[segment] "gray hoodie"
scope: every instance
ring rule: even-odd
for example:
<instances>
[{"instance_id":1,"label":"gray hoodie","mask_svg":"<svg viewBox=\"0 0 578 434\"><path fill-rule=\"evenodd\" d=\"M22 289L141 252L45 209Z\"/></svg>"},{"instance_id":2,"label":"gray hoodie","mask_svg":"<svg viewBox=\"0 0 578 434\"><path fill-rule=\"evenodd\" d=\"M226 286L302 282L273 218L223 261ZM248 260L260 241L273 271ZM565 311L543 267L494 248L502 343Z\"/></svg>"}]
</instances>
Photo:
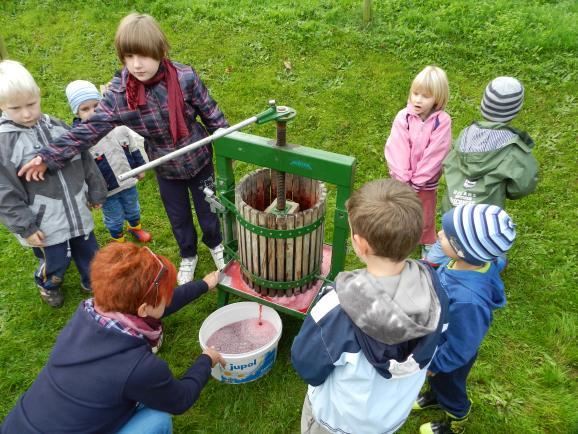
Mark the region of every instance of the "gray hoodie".
<instances>
[{"instance_id":1,"label":"gray hoodie","mask_svg":"<svg viewBox=\"0 0 578 434\"><path fill-rule=\"evenodd\" d=\"M390 345L396 344L424 336L436 330L440 317L440 306L430 274L426 267L417 261L408 259L404 268L400 275L387 277L375 277L365 269L341 273L337 276L335 285L341 306L351 320L366 334L377 341Z\"/></svg>"},{"instance_id":2,"label":"gray hoodie","mask_svg":"<svg viewBox=\"0 0 578 434\"><path fill-rule=\"evenodd\" d=\"M68 130L69 126L44 114L35 126L29 128L14 123L3 115L0 119L0 220L18 239L22 245L27 246L26 238L40 230L45 234L44 245L49 246L58 244L75 237L87 235L94 229L94 223L87 203L100 204L105 201L107 193L106 185L99 171L89 153L83 153L74 157L60 170L46 172L44 181L36 182L18 178L17 173L23 164L27 163L49 142Z\"/></svg>"}]
</instances>

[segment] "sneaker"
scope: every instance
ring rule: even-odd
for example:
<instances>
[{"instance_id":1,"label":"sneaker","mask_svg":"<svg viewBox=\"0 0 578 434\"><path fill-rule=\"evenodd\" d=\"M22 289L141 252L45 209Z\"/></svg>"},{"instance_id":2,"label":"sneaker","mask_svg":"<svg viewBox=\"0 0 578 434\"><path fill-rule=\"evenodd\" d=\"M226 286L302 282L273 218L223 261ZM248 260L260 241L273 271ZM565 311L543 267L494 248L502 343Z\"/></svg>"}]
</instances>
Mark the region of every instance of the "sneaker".
<instances>
[{"instance_id":1,"label":"sneaker","mask_svg":"<svg viewBox=\"0 0 578 434\"><path fill-rule=\"evenodd\" d=\"M465 424L468 418L468 415L462 418L455 418L447 413L446 414L446 418L440 421L432 422L427 423L420 426L420 434L457 434L465 432Z\"/></svg>"},{"instance_id":2,"label":"sneaker","mask_svg":"<svg viewBox=\"0 0 578 434\"><path fill-rule=\"evenodd\" d=\"M82 282L81 285L80 285L83 291L87 293L92 293L92 289L90 285L84 285Z\"/></svg>"},{"instance_id":3,"label":"sneaker","mask_svg":"<svg viewBox=\"0 0 578 434\"><path fill-rule=\"evenodd\" d=\"M177 281L179 285L182 285L189 282L193 280L194 274L198 259L198 256L188 258L182 258L181 262L177 276Z\"/></svg>"},{"instance_id":4,"label":"sneaker","mask_svg":"<svg viewBox=\"0 0 578 434\"><path fill-rule=\"evenodd\" d=\"M422 410L430 408L438 408L440 407L435 395L432 391L427 391L427 392L420 394L414 403L412 409L415 410Z\"/></svg>"},{"instance_id":5,"label":"sneaker","mask_svg":"<svg viewBox=\"0 0 578 434\"><path fill-rule=\"evenodd\" d=\"M134 227L129 226L128 228L128 232L132 234L139 242L146 243L152 240L152 235L148 232L143 230L140 224Z\"/></svg>"},{"instance_id":6,"label":"sneaker","mask_svg":"<svg viewBox=\"0 0 578 434\"><path fill-rule=\"evenodd\" d=\"M225 266L224 253L224 248L222 244L220 244L215 247L211 249L209 249L215 264L218 270L222 270Z\"/></svg>"},{"instance_id":7,"label":"sneaker","mask_svg":"<svg viewBox=\"0 0 578 434\"><path fill-rule=\"evenodd\" d=\"M58 287L54 289L49 290L39 285L37 285L39 289L40 295L43 301L52 307L56 308L60 308L63 304L64 298Z\"/></svg>"},{"instance_id":8,"label":"sneaker","mask_svg":"<svg viewBox=\"0 0 578 434\"><path fill-rule=\"evenodd\" d=\"M123 234L121 234L121 235L117 237L111 236L111 240L114 242L120 243L124 243L125 242L125 238Z\"/></svg>"}]
</instances>

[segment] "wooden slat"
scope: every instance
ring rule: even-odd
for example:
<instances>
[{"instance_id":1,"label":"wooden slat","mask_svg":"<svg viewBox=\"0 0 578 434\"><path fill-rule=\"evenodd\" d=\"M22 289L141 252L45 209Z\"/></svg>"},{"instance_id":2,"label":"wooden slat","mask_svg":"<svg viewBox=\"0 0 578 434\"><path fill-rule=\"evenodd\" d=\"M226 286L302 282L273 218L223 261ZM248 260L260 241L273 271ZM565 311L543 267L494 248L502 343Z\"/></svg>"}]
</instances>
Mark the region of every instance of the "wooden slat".
<instances>
[{"instance_id":1,"label":"wooden slat","mask_svg":"<svg viewBox=\"0 0 578 434\"><path fill-rule=\"evenodd\" d=\"M294 271L294 280L300 280L303 276L302 272L303 254L303 237L301 236L295 238L295 247L294 264L295 262ZM299 213L295 215L295 228L303 227L304 223L303 213L299 212ZM298 287L294 289L294 293L300 293L302 288Z\"/></svg>"},{"instance_id":2,"label":"wooden slat","mask_svg":"<svg viewBox=\"0 0 578 434\"><path fill-rule=\"evenodd\" d=\"M276 252L275 254L276 246L276 240L273 238L269 238L267 242L267 254L268 268L269 280L277 281L276 268ZM276 224L276 217L272 214L267 214L267 227L275 230ZM269 287L268 294L270 295L274 295L275 291Z\"/></svg>"},{"instance_id":3,"label":"wooden slat","mask_svg":"<svg viewBox=\"0 0 578 434\"><path fill-rule=\"evenodd\" d=\"M270 205L272 201L271 197L271 170L269 169L265 169L264 172L264 208L266 208Z\"/></svg>"},{"instance_id":4,"label":"wooden slat","mask_svg":"<svg viewBox=\"0 0 578 434\"><path fill-rule=\"evenodd\" d=\"M259 275L265 279L269 279L268 267L267 238L264 236L259 236ZM260 212L258 215L259 226L263 227L267 227L267 218L265 213ZM262 287L255 284L255 288L258 288L260 293L262 292Z\"/></svg>"},{"instance_id":5,"label":"wooden slat","mask_svg":"<svg viewBox=\"0 0 578 434\"><path fill-rule=\"evenodd\" d=\"M286 240L285 259L285 281L290 281L295 280L294 275L294 260L295 238L289 238ZM295 225L295 215L288 215L286 218L286 229L294 229ZM289 296L293 295L293 288L286 290L285 295Z\"/></svg>"},{"instance_id":6,"label":"wooden slat","mask_svg":"<svg viewBox=\"0 0 578 434\"><path fill-rule=\"evenodd\" d=\"M276 241L276 250L275 254L276 258L276 273L278 281L285 281L285 250L286 240L282 238L278 238ZM282 230L286 229L286 220L285 216L276 216L276 229Z\"/></svg>"},{"instance_id":7,"label":"wooden slat","mask_svg":"<svg viewBox=\"0 0 578 434\"><path fill-rule=\"evenodd\" d=\"M262 212L265 208L264 203L264 183L265 173L263 170L259 170L255 175L256 179L256 191L255 204L254 208Z\"/></svg>"},{"instance_id":8,"label":"wooden slat","mask_svg":"<svg viewBox=\"0 0 578 434\"><path fill-rule=\"evenodd\" d=\"M258 235L252 232L251 231L250 239L251 237L250 246L251 258L250 258L252 265L252 270L253 274L260 276L259 261L259 248ZM249 212L249 221L254 225L258 225L258 212L254 209L251 208ZM252 288L254 288L258 285L254 284Z\"/></svg>"},{"instance_id":9,"label":"wooden slat","mask_svg":"<svg viewBox=\"0 0 578 434\"><path fill-rule=\"evenodd\" d=\"M302 264L302 277L308 275L310 271L310 257L311 237L311 233L303 235ZM309 209L303 212L303 225L306 226L310 225L312 222L312 211ZM302 285L301 288L301 292L308 290L308 285Z\"/></svg>"}]
</instances>

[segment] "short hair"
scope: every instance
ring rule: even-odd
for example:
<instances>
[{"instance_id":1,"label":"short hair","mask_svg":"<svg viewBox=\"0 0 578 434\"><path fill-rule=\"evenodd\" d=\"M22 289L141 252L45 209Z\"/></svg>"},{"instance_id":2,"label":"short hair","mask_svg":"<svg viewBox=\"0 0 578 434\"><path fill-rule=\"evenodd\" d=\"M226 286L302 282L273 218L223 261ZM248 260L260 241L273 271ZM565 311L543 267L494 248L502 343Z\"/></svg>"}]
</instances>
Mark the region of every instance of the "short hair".
<instances>
[{"instance_id":1,"label":"short hair","mask_svg":"<svg viewBox=\"0 0 578 434\"><path fill-rule=\"evenodd\" d=\"M408 101L413 90L422 89L433 96L435 110L442 110L446 107L449 97L449 86L447 76L444 70L438 67L429 65L425 67L414 79L411 86Z\"/></svg>"},{"instance_id":2,"label":"short hair","mask_svg":"<svg viewBox=\"0 0 578 434\"><path fill-rule=\"evenodd\" d=\"M407 258L420 241L423 229L423 213L421 203L416 193L406 184L392 179L381 179L366 183L359 189L353 193L346 203L350 224L353 234L357 234L366 239L375 255L383 257L399 262Z\"/></svg>"},{"instance_id":3,"label":"short hair","mask_svg":"<svg viewBox=\"0 0 578 434\"><path fill-rule=\"evenodd\" d=\"M156 308L164 299L167 305L171 302L174 288L176 284L176 268L166 257L153 254L147 247L140 247L132 243L111 243L97 252L90 266L91 283L96 305L106 311L114 311L136 315L139 307L143 302ZM160 270L160 265L157 258L165 265L168 271L161 275L158 284L158 295L156 289L149 290Z\"/></svg>"},{"instance_id":4,"label":"short hair","mask_svg":"<svg viewBox=\"0 0 578 434\"><path fill-rule=\"evenodd\" d=\"M40 95L40 90L34 79L27 69L19 62L11 60L4 60L0 62L0 104L6 103L9 99L19 95Z\"/></svg>"},{"instance_id":5,"label":"short hair","mask_svg":"<svg viewBox=\"0 0 578 434\"><path fill-rule=\"evenodd\" d=\"M158 61L162 60L169 52L170 46L163 31L157 21L151 16L147 14L131 13L121 20L116 32L115 39L115 46L118 58L124 65L124 57L129 54L136 54L153 58Z\"/></svg>"}]
</instances>

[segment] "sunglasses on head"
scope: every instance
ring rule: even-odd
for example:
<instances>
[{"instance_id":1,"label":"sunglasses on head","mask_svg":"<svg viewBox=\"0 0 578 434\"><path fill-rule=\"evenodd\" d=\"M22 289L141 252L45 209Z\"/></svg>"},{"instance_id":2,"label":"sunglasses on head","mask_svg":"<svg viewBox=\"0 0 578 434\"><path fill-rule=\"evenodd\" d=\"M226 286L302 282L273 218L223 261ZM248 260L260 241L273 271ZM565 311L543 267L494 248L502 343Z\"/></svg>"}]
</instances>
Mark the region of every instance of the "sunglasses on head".
<instances>
[{"instance_id":1,"label":"sunglasses on head","mask_svg":"<svg viewBox=\"0 0 578 434\"><path fill-rule=\"evenodd\" d=\"M143 297L143 302L151 291L156 288L155 300L153 307L157 306L159 288L160 280L165 272L169 271L168 270L164 263L159 259L157 255L152 252L148 247L142 247L145 249L154 257L160 266L160 268L155 278L145 293Z\"/></svg>"}]
</instances>

